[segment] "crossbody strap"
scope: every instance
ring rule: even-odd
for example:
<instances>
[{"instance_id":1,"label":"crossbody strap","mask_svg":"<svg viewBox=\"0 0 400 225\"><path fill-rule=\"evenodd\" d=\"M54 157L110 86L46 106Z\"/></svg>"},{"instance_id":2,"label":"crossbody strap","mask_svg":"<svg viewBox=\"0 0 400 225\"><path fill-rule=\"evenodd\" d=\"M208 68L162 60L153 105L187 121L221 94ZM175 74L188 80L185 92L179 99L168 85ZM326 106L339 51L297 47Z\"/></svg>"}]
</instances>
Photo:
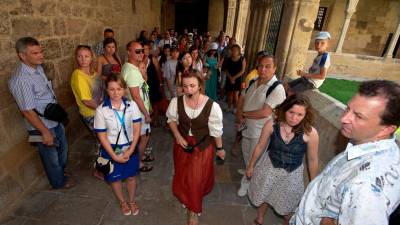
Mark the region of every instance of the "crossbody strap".
<instances>
[{"instance_id":1,"label":"crossbody strap","mask_svg":"<svg viewBox=\"0 0 400 225\"><path fill-rule=\"evenodd\" d=\"M118 120L120 120L121 124L121 127L119 131L115 145L116 146L112 149L115 151L115 149L118 144L119 138L122 130L124 130L125 135L128 141L129 141L129 140L126 129L125 128L125 121L124 123L125 114L127 106L125 104L125 108L124 109L122 118L120 118L120 117L116 111L115 109L114 112L117 116Z\"/></svg>"}]
</instances>

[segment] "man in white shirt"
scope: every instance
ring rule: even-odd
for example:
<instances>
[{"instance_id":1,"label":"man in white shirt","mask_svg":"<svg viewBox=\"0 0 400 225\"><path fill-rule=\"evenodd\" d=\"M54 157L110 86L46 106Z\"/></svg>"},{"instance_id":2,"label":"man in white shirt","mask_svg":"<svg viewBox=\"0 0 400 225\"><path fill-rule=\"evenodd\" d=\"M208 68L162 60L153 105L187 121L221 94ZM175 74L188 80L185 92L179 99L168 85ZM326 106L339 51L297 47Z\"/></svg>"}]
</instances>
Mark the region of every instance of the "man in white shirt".
<instances>
[{"instance_id":1,"label":"man in white shirt","mask_svg":"<svg viewBox=\"0 0 400 225\"><path fill-rule=\"evenodd\" d=\"M290 225L386 225L390 215L400 203L400 156L399 147L396 143L393 135L400 123L400 86L392 81L376 80L361 83L358 93L349 101L346 111L342 114L341 122L342 126L340 132L349 139L349 143L345 151L336 156L316 178L309 184L295 213L290 222Z\"/></svg>"},{"instance_id":2,"label":"man in white shirt","mask_svg":"<svg viewBox=\"0 0 400 225\"><path fill-rule=\"evenodd\" d=\"M270 55L264 55L258 59L257 68L258 78L257 78L250 82L249 87L243 90L239 98L237 107L236 120L237 127L243 125L247 128L242 131L243 140L242 138L242 152L246 167L247 167L255 147L258 142L262 128L265 123L270 117L274 108L285 100L286 96L284 88L277 79L275 75L276 67L276 62L274 56ZM247 190L250 183L246 175L244 175L241 182L241 186L238 192L238 196L243 197L247 194Z\"/></svg>"}]
</instances>

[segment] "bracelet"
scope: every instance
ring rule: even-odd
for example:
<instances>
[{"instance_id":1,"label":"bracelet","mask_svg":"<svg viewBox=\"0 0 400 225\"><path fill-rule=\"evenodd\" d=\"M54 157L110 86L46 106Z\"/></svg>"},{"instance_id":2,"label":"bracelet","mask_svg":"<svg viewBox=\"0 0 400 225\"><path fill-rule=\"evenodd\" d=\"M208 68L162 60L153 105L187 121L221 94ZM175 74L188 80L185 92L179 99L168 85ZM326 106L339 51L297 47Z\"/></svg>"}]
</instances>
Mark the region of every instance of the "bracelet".
<instances>
[{"instance_id":1,"label":"bracelet","mask_svg":"<svg viewBox=\"0 0 400 225\"><path fill-rule=\"evenodd\" d=\"M219 147L216 147L217 152L218 151L220 151L224 150L223 146Z\"/></svg>"}]
</instances>

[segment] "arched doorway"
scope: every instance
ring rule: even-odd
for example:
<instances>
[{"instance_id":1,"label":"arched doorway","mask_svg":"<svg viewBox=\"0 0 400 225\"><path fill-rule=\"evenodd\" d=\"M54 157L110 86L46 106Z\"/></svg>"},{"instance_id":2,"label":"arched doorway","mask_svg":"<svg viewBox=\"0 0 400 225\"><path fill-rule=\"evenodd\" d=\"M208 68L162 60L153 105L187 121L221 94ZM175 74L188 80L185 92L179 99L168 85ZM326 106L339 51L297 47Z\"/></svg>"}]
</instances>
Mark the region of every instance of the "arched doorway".
<instances>
[{"instance_id":1,"label":"arched doorway","mask_svg":"<svg viewBox=\"0 0 400 225\"><path fill-rule=\"evenodd\" d=\"M197 29L197 33L201 34L207 31L208 17L209 4L209 0L164 0L162 4L161 15L161 29L166 30L170 28L174 28L181 34L186 27L191 33L195 29Z\"/></svg>"},{"instance_id":2,"label":"arched doorway","mask_svg":"<svg viewBox=\"0 0 400 225\"><path fill-rule=\"evenodd\" d=\"M186 27L191 33L195 28L199 34L201 34L207 31L208 18L209 2L208 0L175 0L175 29L181 34Z\"/></svg>"}]
</instances>

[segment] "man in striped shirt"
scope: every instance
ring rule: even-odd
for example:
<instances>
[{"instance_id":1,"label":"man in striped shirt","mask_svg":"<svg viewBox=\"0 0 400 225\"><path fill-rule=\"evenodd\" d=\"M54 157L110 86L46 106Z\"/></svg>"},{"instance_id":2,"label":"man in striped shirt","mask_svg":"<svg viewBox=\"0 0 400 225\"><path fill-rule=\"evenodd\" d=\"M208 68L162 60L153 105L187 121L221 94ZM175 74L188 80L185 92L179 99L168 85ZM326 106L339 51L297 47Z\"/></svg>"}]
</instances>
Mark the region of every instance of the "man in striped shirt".
<instances>
[{"instance_id":1,"label":"man in striped shirt","mask_svg":"<svg viewBox=\"0 0 400 225\"><path fill-rule=\"evenodd\" d=\"M42 66L44 59L43 51L38 41L31 37L22 37L16 43L16 49L20 62L15 72L9 81L9 88L24 118L28 132L32 136L36 135L40 139L37 143L37 147L46 173L51 186L56 189L61 188L69 188L73 186L73 182L68 182L64 172L66 166L68 146L64 126L58 122L49 120L43 117L38 115L38 113L43 114L47 104L56 102L56 100L51 82L47 79Z\"/></svg>"}]
</instances>

